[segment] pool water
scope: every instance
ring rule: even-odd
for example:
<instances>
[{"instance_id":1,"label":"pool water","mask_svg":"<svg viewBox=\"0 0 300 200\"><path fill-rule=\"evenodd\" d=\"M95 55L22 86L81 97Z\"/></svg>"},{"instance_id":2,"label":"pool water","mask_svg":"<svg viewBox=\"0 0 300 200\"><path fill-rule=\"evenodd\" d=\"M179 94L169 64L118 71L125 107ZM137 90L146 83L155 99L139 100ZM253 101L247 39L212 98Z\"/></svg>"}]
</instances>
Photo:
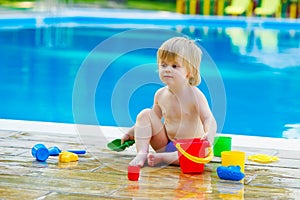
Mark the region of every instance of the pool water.
<instances>
[{"instance_id":1,"label":"pool water","mask_svg":"<svg viewBox=\"0 0 300 200\"><path fill-rule=\"evenodd\" d=\"M61 26L16 28L0 29L0 58L1 62L0 73L0 90L1 94L0 103L0 118L70 123L97 124L108 126L129 126L133 125L137 113L144 108L152 106L154 92L163 85L158 80L156 61L156 49L149 48L139 49L127 53L115 59L105 70L99 80L96 90L94 107L98 122L89 117L89 113L84 114L78 119L74 120L73 106L85 109L85 105L73 105L73 95L74 83L82 65L95 47L99 44L115 34L128 30L124 28L111 28L95 26L76 26ZM226 94L226 112L224 124L219 127L219 132L235 134L272 137L284 137L283 133L287 131L289 125L296 125L300 123L300 89L300 30L290 30L250 28L219 28L209 27L197 28L184 27L172 29L195 39L200 39L199 43L208 53L220 72ZM141 37L133 38L124 38L117 45L129 46L146 40L161 41L153 32L145 33ZM205 93L211 106L211 95L204 79L199 87ZM114 56L114 52L100 52L98 59ZM203 64L201 69L203 77L210 71ZM82 104L91 104L84 101L86 92L82 91ZM95 69L103 67L100 62L96 62ZM125 77L134 70L134 76ZM218 111L214 111L216 116Z\"/></svg>"}]
</instances>

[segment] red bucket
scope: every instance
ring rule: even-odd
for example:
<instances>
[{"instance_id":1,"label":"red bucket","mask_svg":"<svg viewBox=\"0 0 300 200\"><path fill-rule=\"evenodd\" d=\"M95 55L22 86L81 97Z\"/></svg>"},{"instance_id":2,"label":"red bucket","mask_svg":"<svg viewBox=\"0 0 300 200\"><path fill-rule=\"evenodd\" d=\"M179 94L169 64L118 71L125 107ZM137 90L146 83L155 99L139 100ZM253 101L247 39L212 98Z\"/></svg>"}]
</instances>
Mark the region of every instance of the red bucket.
<instances>
[{"instance_id":1,"label":"red bucket","mask_svg":"<svg viewBox=\"0 0 300 200\"><path fill-rule=\"evenodd\" d=\"M206 140L200 140L199 138L195 138L193 139L185 139L177 140L174 142L176 147L178 150L178 152L180 167L183 173L202 173L204 170L204 163L210 162L213 156L213 155L210 149L209 155L210 156L206 157L207 148L210 147L209 142Z\"/></svg>"}]
</instances>

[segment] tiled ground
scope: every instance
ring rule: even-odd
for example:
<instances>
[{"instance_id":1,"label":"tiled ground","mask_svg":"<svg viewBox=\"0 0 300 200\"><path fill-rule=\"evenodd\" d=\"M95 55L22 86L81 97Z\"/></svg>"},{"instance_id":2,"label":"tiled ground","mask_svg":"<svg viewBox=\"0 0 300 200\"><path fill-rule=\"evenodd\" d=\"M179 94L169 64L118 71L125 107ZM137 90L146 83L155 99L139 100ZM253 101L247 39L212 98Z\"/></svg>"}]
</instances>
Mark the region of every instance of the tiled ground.
<instances>
[{"instance_id":1,"label":"tiled ground","mask_svg":"<svg viewBox=\"0 0 300 200\"><path fill-rule=\"evenodd\" d=\"M7 199L132 199L297 199L300 195L300 159L299 152L285 151L280 151L276 154L280 157L280 161L271 165L264 165L248 162L245 168L246 179L247 184L237 182L220 180L217 176L216 169L220 164L220 158L214 158L213 162L205 165L205 172L201 174L183 174L179 167L173 166L145 167L141 169L141 175L138 182L128 181L126 167L134 155L134 147L124 152L112 152L106 148L107 140L114 138L113 132L118 132L118 128L108 128L105 132L111 132L110 137L101 137L101 134L94 129L81 134L29 132L0 130L0 199ZM31 147L37 143L44 143L47 147L56 146L63 150L72 149L86 149L88 153L79 157L79 162L59 163L57 157L49 157L46 163L36 162L31 155ZM258 152L271 153L275 150L257 149L236 147L237 150L242 150L249 154ZM250 177L257 177L249 182Z\"/></svg>"}]
</instances>

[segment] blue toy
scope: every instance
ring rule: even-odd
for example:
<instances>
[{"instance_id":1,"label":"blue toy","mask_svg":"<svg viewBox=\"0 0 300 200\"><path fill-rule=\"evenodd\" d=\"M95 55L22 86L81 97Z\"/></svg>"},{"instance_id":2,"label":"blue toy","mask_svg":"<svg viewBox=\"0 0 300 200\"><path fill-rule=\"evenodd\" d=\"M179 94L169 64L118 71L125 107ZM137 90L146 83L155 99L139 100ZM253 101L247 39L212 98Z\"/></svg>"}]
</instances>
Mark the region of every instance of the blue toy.
<instances>
[{"instance_id":1,"label":"blue toy","mask_svg":"<svg viewBox=\"0 0 300 200\"><path fill-rule=\"evenodd\" d=\"M75 149L71 149L66 151L77 154L84 154L87 152L85 150Z\"/></svg>"},{"instance_id":2,"label":"blue toy","mask_svg":"<svg viewBox=\"0 0 300 200\"><path fill-rule=\"evenodd\" d=\"M49 151L49 155L52 156L58 156L59 154L60 152L61 154L61 150L57 147L56 146L52 147L48 149Z\"/></svg>"},{"instance_id":3,"label":"blue toy","mask_svg":"<svg viewBox=\"0 0 300 200\"><path fill-rule=\"evenodd\" d=\"M50 156L57 156L62 152L58 147L54 146L55 147L52 147L48 149L50 154ZM86 150L74 149L70 149L68 150L67 151L67 152L71 152L77 154L85 154L86 152Z\"/></svg>"},{"instance_id":4,"label":"blue toy","mask_svg":"<svg viewBox=\"0 0 300 200\"><path fill-rule=\"evenodd\" d=\"M48 149L46 148L44 144L37 144L33 146L31 152L33 157L36 158L37 161L43 162L47 160L50 154Z\"/></svg>"},{"instance_id":5,"label":"blue toy","mask_svg":"<svg viewBox=\"0 0 300 200\"><path fill-rule=\"evenodd\" d=\"M240 166L229 166L227 167L223 166L219 166L217 169L217 173L220 179L236 181L239 181L243 179L245 175L239 170L241 169Z\"/></svg>"},{"instance_id":6,"label":"blue toy","mask_svg":"<svg viewBox=\"0 0 300 200\"><path fill-rule=\"evenodd\" d=\"M62 152L58 147L54 146L55 147L52 147L48 149L50 154L50 156L57 156ZM85 154L86 152L86 150L76 149L70 149L68 150L67 151L67 152L71 152L77 154L77 155L80 154Z\"/></svg>"},{"instance_id":7,"label":"blue toy","mask_svg":"<svg viewBox=\"0 0 300 200\"><path fill-rule=\"evenodd\" d=\"M43 144L37 144L32 147L32 151L31 152L33 157L36 158L37 161L44 162L48 159L49 156L58 156L62 151L57 147L56 146L48 148ZM76 150L68 150L68 152L71 152L77 154L84 154L87 152L84 150L74 149Z\"/></svg>"}]
</instances>

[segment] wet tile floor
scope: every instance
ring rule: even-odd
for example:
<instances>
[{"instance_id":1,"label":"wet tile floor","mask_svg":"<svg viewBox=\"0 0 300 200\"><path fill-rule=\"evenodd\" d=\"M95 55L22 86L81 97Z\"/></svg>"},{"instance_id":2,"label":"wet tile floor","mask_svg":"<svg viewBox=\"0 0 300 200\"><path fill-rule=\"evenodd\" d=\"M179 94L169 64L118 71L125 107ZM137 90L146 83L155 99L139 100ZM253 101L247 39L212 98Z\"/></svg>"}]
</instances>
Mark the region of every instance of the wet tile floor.
<instances>
[{"instance_id":1,"label":"wet tile floor","mask_svg":"<svg viewBox=\"0 0 300 200\"><path fill-rule=\"evenodd\" d=\"M286 151L277 151L280 161L272 164L260 164L247 161L245 168L245 182L226 181L219 179L216 173L216 169L220 164L220 158L215 157L212 162L206 164L204 174L183 174L178 166L166 166L150 167L146 166L142 168L139 181L128 181L127 176L127 165L134 155L134 146L123 152L112 152L106 148L107 141L114 138L112 133L109 137L102 137L100 132L87 130L86 134L49 133L1 130L0 135L0 199L300 199L300 152ZM67 163L58 163L58 157L51 156L45 163L35 161L31 154L31 148L38 143L44 143L47 147L56 146L63 150L72 149L86 149L88 153L79 156L79 161ZM245 151L248 155L252 153L272 153L275 149L258 149L238 147L232 149ZM113 132L111 128L107 132Z\"/></svg>"}]
</instances>

